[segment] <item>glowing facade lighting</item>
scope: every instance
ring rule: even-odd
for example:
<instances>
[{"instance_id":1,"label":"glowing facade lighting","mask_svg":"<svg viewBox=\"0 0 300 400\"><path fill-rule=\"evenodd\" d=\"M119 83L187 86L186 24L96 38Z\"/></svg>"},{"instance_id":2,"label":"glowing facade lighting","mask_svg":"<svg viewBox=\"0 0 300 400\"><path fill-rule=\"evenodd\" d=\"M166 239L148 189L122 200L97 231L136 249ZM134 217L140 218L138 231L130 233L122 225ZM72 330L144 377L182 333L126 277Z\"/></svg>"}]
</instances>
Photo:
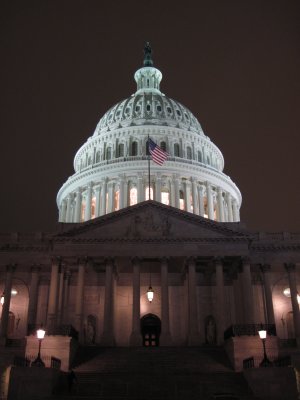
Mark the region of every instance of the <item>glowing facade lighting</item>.
<instances>
[{"instance_id":1,"label":"glowing facade lighting","mask_svg":"<svg viewBox=\"0 0 300 400\"><path fill-rule=\"evenodd\" d=\"M289 298L291 297L290 288L288 287L284 289L283 292L284 296L288 297ZM299 305L300 303L300 295L298 294L297 293L297 299Z\"/></svg>"}]
</instances>

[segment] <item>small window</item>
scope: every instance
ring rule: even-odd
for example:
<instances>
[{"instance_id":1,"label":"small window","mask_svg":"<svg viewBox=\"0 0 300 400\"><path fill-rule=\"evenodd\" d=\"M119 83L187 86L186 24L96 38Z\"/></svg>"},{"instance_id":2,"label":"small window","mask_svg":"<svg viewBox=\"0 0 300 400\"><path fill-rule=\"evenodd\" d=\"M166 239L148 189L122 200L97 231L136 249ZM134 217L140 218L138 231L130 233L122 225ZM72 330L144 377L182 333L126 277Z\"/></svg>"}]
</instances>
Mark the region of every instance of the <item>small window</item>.
<instances>
[{"instance_id":1,"label":"small window","mask_svg":"<svg viewBox=\"0 0 300 400\"><path fill-rule=\"evenodd\" d=\"M128 106L126 109L126 114L129 114L131 110Z\"/></svg>"},{"instance_id":2,"label":"small window","mask_svg":"<svg viewBox=\"0 0 300 400\"><path fill-rule=\"evenodd\" d=\"M181 116L181 114L180 110L177 109L176 112L178 116Z\"/></svg>"},{"instance_id":3,"label":"small window","mask_svg":"<svg viewBox=\"0 0 300 400\"><path fill-rule=\"evenodd\" d=\"M137 105L135 108L135 111L138 112L140 111L140 106Z\"/></svg>"},{"instance_id":4,"label":"small window","mask_svg":"<svg viewBox=\"0 0 300 400\"><path fill-rule=\"evenodd\" d=\"M111 147L108 147L106 150L106 160L110 160L112 155L112 152Z\"/></svg>"},{"instance_id":5,"label":"small window","mask_svg":"<svg viewBox=\"0 0 300 400\"><path fill-rule=\"evenodd\" d=\"M189 120L189 118L186 112L185 114L184 114L186 119Z\"/></svg>"},{"instance_id":6,"label":"small window","mask_svg":"<svg viewBox=\"0 0 300 400\"><path fill-rule=\"evenodd\" d=\"M179 157L180 155L180 151L179 144L177 143L175 144L174 145L174 155L175 157Z\"/></svg>"},{"instance_id":7,"label":"small window","mask_svg":"<svg viewBox=\"0 0 300 400\"><path fill-rule=\"evenodd\" d=\"M151 105L149 104L148 103L146 107L147 111L150 111L151 109Z\"/></svg>"},{"instance_id":8,"label":"small window","mask_svg":"<svg viewBox=\"0 0 300 400\"><path fill-rule=\"evenodd\" d=\"M118 150L118 156L120 157L124 157L124 145L122 142L120 145L119 143Z\"/></svg>"},{"instance_id":9,"label":"small window","mask_svg":"<svg viewBox=\"0 0 300 400\"><path fill-rule=\"evenodd\" d=\"M202 155L201 151L198 151L198 162L202 162Z\"/></svg>"},{"instance_id":10,"label":"small window","mask_svg":"<svg viewBox=\"0 0 300 400\"><path fill-rule=\"evenodd\" d=\"M100 162L100 151L97 151L96 154L95 162L97 163Z\"/></svg>"},{"instance_id":11,"label":"small window","mask_svg":"<svg viewBox=\"0 0 300 400\"><path fill-rule=\"evenodd\" d=\"M170 115L172 113L172 109L169 107L167 107L167 111Z\"/></svg>"},{"instance_id":12,"label":"small window","mask_svg":"<svg viewBox=\"0 0 300 400\"><path fill-rule=\"evenodd\" d=\"M138 151L138 145L136 141L134 141L133 143L132 141L131 151L132 149L131 154L132 156L136 156Z\"/></svg>"},{"instance_id":13,"label":"small window","mask_svg":"<svg viewBox=\"0 0 300 400\"><path fill-rule=\"evenodd\" d=\"M160 148L164 151L166 151L166 142L162 141L161 143L160 141Z\"/></svg>"},{"instance_id":14,"label":"small window","mask_svg":"<svg viewBox=\"0 0 300 400\"><path fill-rule=\"evenodd\" d=\"M162 111L162 109L160 105L157 105L157 111L160 112Z\"/></svg>"},{"instance_id":15,"label":"small window","mask_svg":"<svg viewBox=\"0 0 300 400\"><path fill-rule=\"evenodd\" d=\"M192 157L192 152L191 147L188 146L186 150L187 159L190 159L191 161Z\"/></svg>"}]
</instances>

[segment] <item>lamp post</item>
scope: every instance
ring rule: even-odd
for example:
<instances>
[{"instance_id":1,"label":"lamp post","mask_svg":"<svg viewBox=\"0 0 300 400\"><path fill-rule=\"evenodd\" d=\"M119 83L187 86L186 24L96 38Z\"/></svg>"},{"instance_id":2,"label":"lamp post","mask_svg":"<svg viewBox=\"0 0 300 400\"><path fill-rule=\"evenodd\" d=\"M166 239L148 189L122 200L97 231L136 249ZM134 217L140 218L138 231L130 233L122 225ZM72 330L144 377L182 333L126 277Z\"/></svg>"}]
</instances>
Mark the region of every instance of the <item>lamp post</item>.
<instances>
[{"instance_id":1,"label":"lamp post","mask_svg":"<svg viewBox=\"0 0 300 400\"><path fill-rule=\"evenodd\" d=\"M32 366L43 367L45 367L45 363L42 361L41 356L41 345L42 341L44 338L46 332L45 331L41 325L40 329L37 330L37 338L39 342L39 348L37 358L32 362Z\"/></svg>"},{"instance_id":2,"label":"lamp post","mask_svg":"<svg viewBox=\"0 0 300 400\"><path fill-rule=\"evenodd\" d=\"M261 327L259 331L258 332L259 336L262 341L263 345L264 356L263 359L260 364L260 367L266 367L271 366L272 363L271 362L268 358L266 353L265 340L266 342L267 332L263 327L261 323Z\"/></svg>"}]
</instances>

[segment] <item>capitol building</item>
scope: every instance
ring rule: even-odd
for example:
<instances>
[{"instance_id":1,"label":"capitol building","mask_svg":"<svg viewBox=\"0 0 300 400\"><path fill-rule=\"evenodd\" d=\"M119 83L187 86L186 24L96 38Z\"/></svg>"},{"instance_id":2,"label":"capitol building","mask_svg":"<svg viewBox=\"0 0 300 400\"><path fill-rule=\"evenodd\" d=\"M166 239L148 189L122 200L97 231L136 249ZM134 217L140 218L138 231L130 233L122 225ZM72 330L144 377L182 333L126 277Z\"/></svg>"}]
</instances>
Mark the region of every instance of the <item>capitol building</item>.
<instances>
[{"instance_id":1,"label":"capitol building","mask_svg":"<svg viewBox=\"0 0 300 400\"><path fill-rule=\"evenodd\" d=\"M238 187L224 171L224 159L221 151L204 132L195 115L187 108L161 91L162 72L154 66L151 48L147 43L144 52L143 66L135 72L136 91L129 97L110 108L101 118L94 132L74 155L74 172L58 191L57 200L59 227L57 232L24 234L16 232L0 234L1 347L27 338L23 355L32 361L37 354L37 342L33 333L42 324L46 331L42 355L48 364L51 356L61 360L64 372L71 368L74 355L74 340L83 347L182 347L222 346L235 371L242 371L244 359L261 357L262 347L257 331L261 325L267 332L267 351L270 358L279 358L283 348L300 346L300 323L297 282L300 259L300 234L287 232L250 232L240 220L242 196ZM149 137L168 155L163 165L154 164L148 149Z\"/></svg>"}]
</instances>

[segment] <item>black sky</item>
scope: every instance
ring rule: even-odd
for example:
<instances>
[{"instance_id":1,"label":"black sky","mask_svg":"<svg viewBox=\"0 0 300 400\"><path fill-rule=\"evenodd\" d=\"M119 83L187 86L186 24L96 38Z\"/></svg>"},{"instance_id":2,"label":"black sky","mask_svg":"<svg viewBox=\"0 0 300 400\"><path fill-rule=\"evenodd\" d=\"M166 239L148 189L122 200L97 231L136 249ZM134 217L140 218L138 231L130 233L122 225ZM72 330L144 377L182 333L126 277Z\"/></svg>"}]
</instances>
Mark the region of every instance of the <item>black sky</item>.
<instances>
[{"instance_id":1,"label":"black sky","mask_svg":"<svg viewBox=\"0 0 300 400\"><path fill-rule=\"evenodd\" d=\"M42 1L9 0L1 2L0 11L0 80L1 184L0 231L53 231L57 222L56 193L73 171L73 158L79 148L93 132L101 117L112 105L135 92L134 72L142 65L144 41L150 41L153 48L155 66L163 72L162 91L185 105L196 115L205 132L223 153L225 160L225 171L240 188L243 198L241 218L249 229L265 231L300 231L299 220L300 198L299 194L300 52L300 2L295 0L177 1L146 2L124 1Z\"/></svg>"}]
</instances>

